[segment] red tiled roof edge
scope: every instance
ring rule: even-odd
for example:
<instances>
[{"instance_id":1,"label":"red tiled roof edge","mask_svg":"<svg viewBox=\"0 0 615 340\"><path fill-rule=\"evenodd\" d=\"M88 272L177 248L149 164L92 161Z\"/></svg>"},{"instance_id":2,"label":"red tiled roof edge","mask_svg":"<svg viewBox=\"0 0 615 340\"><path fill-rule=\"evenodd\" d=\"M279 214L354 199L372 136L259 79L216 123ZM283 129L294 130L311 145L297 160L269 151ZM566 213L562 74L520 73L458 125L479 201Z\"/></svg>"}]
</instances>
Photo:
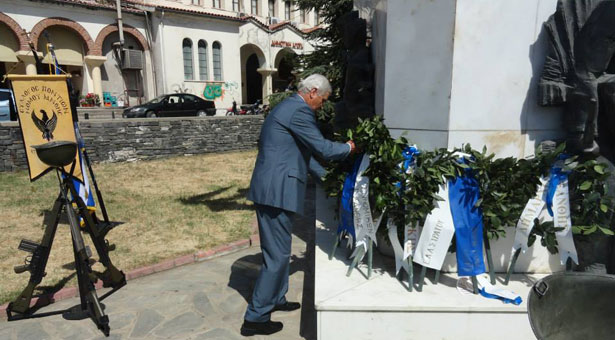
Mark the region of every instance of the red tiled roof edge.
<instances>
[{"instance_id":1,"label":"red tiled roof edge","mask_svg":"<svg viewBox=\"0 0 615 340\"><path fill-rule=\"evenodd\" d=\"M114 5L88 1L80 0L28 0L34 2L48 2L62 4L70 4L90 8L96 8L110 10L116 11L116 8ZM132 13L137 13L141 14L142 11L132 8L126 6L122 6L122 10Z\"/></svg>"}]
</instances>

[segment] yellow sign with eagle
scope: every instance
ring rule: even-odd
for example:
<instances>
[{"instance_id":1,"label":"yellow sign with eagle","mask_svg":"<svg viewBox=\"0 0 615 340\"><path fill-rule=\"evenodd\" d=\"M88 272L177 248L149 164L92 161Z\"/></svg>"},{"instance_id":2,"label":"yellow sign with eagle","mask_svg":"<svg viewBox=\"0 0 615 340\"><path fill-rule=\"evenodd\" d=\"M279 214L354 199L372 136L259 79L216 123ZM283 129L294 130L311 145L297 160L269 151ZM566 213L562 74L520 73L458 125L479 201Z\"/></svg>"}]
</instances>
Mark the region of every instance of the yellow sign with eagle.
<instances>
[{"instance_id":1,"label":"yellow sign with eagle","mask_svg":"<svg viewBox=\"0 0 615 340\"><path fill-rule=\"evenodd\" d=\"M73 122L67 84L67 75L9 75L16 102L18 114L30 175L30 180L33 181L39 178L52 168L41 161L33 147L39 145L54 141L66 141L77 142ZM82 178L79 157L75 157L76 162L73 175L79 179ZM64 167L68 173L73 164Z\"/></svg>"}]
</instances>

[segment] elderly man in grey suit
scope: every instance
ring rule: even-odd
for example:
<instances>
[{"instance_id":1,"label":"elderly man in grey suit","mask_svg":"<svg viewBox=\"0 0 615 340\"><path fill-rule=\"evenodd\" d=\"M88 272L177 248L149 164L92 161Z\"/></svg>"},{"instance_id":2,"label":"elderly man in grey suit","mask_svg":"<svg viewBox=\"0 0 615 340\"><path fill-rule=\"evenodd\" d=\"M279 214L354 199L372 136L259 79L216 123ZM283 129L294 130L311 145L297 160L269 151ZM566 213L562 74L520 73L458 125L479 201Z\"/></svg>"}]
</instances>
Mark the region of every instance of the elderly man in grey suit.
<instances>
[{"instance_id":1,"label":"elderly man in grey suit","mask_svg":"<svg viewBox=\"0 0 615 340\"><path fill-rule=\"evenodd\" d=\"M300 303L287 301L285 296L288 290L289 264L291 249L292 215L296 213L302 214L303 210L308 170L319 173L311 159L312 155L317 155L324 160L342 160L355 150L354 142L340 143L327 140L323 137L316 124L315 113L328 98L331 92L329 81L323 75L315 74L306 78L299 84L298 92L277 105L266 118L262 127L259 142L259 150L252 176L248 198L255 203L263 261L260 273L256 283L251 301L248 306L241 329L241 335L270 334L280 331L283 327L282 323L271 321L270 316L272 311L291 311L300 308Z\"/></svg>"}]
</instances>

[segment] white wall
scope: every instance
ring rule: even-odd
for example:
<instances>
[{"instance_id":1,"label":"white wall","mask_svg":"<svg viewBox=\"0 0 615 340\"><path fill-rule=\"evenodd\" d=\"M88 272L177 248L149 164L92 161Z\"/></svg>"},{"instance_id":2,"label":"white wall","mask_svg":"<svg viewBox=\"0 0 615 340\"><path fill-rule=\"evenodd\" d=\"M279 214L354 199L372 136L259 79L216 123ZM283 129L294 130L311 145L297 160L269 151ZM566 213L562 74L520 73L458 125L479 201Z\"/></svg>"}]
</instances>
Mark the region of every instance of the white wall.
<instances>
[{"instance_id":1,"label":"white wall","mask_svg":"<svg viewBox=\"0 0 615 340\"><path fill-rule=\"evenodd\" d=\"M533 153L535 142L559 135L561 117L558 109L547 109L537 105L537 81L540 75L545 56L546 41L542 28L543 23L555 12L556 0L491 1L457 0L455 26L452 88L448 147L458 146L468 142L477 147L487 144L490 150L500 155L522 157Z\"/></svg>"},{"instance_id":2,"label":"white wall","mask_svg":"<svg viewBox=\"0 0 615 340\"><path fill-rule=\"evenodd\" d=\"M561 136L561 110L557 108L546 108L536 105L537 83L544 61L546 45L543 23L554 13L557 0L526 0L518 1L496 0L423 0L393 1L381 0L373 4L386 10L373 12L372 23L377 92L376 101L377 113L383 113L393 136L403 135L423 148L444 147L458 147L467 142L479 150L484 145L497 155L522 157L533 154L535 145L543 140ZM385 67L383 80L379 73ZM380 99L385 101L380 111Z\"/></svg>"},{"instance_id":3,"label":"white wall","mask_svg":"<svg viewBox=\"0 0 615 340\"><path fill-rule=\"evenodd\" d=\"M453 43L453 32L455 21L455 0L414 0L410 1L387 1L386 36L386 65L384 85L384 115L387 125L395 136L409 131L406 137L423 147L429 148L445 146L447 141L444 133L448 128L449 99L452 73Z\"/></svg>"},{"instance_id":4,"label":"white wall","mask_svg":"<svg viewBox=\"0 0 615 340\"><path fill-rule=\"evenodd\" d=\"M189 15L170 13L166 13L164 18L163 37L158 43L162 44L164 56L160 63L164 62L164 71L165 75L163 87L165 93L171 93L183 89L190 93L203 97L203 90L207 84L214 83L213 68L212 46L215 41L220 42L222 47L222 79L221 83L225 89L225 94L221 97L214 99L217 109L224 109L232 106L232 97L241 98L241 93L229 93L233 91L239 91L236 85L241 83L239 52L239 24L237 23ZM184 80L182 42L184 38L192 39L193 49L193 70L195 80ZM209 79L199 79L198 68L198 43L199 39L204 39L208 46L208 71Z\"/></svg>"}]
</instances>

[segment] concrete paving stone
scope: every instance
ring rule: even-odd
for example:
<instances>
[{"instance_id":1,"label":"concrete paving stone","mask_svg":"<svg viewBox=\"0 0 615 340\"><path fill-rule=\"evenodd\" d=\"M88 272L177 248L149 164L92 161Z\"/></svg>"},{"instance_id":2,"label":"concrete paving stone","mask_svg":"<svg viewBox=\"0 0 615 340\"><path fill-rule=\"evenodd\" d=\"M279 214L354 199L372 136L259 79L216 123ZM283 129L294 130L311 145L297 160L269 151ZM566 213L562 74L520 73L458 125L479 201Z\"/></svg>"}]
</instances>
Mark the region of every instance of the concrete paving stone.
<instances>
[{"instance_id":1,"label":"concrete paving stone","mask_svg":"<svg viewBox=\"0 0 615 340\"><path fill-rule=\"evenodd\" d=\"M164 319L159 313L154 310L146 309L138 313L136 322L134 327L130 335L132 337L143 337L147 335L163 321Z\"/></svg>"},{"instance_id":2,"label":"concrete paving stone","mask_svg":"<svg viewBox=\"0 0 615 340\"><path fill-rule=\"evenodd\" d=\"M48 332L53 338L60 339L66 339L79 340L92 337L98 332L100 332L97 328L89 319L76 321L70 320L65 320L61 317L57 317L51 318L41 322L42 327L49 330Z\"/></svg>"},{"instance_id":3,"label":"concrete paving stone","mask_svg":"<svg viewBox=\"0 0 615 340\"><path fill-rule=\"evenodd\" d=\"M119 334L111 332L109 336L107 337L101 332L100 336L93 338L95 340L119 340L125 338L120 334Z\"/></svg>"},{"instance_id":4,"label":"concrete paving stone","mask_svg":"<svg viewBox=\"0 0 615 340\"><path fill-rule=\"evenodd\" d=\"M217 288L207 292L208 297L212 303L216 304L224 302L224 301L228 296L228 292L224 289L220 287Z\"/></svg>"},{"instance_id":5,"label":"concrete paving stone","mask_svg":"<svg viewBox=\"0 0 615 340\"><path fill-rule=\"evenodd\" d=\"M52 339L51 335L44 330L40 324L31 322L21 324L17 331L17 339L24 340L37 340Z\"/></svg>"},{"instance_id":6,"label":"concrete paving stone","mask_svg":"<svg viewBox=\"0 0 615 340\"><path fill-rule=\"evenodd\" d=\"M111 327L111 329L118 330L132 324L136 319L136 315L135 313L125 312L119 312L121 313L117 313L109 314L109 323Z\"/></svg>"},{"instance_id":7,"label":"concrete paving stone","mask_svg":"<svg viewBox=\"0 0 615 340\"><path fill-rule=\"evenodd\" d=\"M237 340L244 339L244 337L240 335L238 330L234 332L228 329L220 328L216 328L201 334L199 334L189 339L201 339L206 340L204 339L213 340Z\"/></svg>"},{"instance_id":8,"label":"concrete paving stone","mask_svg":"<svg viewBox=\"0 0 615 340\"><path fill-rule=\"evenodd\" d=\"M5 329L0 329L0 339L4 339L11 340L15 339L14 335L14 328L3 328Z\"/></svg>"},{"instance_id":9,"label":"concrete paving stone","mask_svg":"<svg viewBox=\"0 0 615 340\"><path fill-rule=\"evenodd\" d=\"M179 315L174 318L163 323L153 334L163 337L170 337L179 336L180 334L193 333L197 331L203 330L207 328L203 317L193 312L186 312L186 313Z\"/></svg>"},{"instance_id":10,"label":"concrete paving stone","mask_svg":"<svg viewBox=\"0 0 615 340\"><path fill-rule=\"evenodd\" d=\"M207 317L216 314L217 311L209 299L206 293L202 292L197 292L193 297L193 304L194 309L202 315Z\"/></svg>"},{"instance_id":11,"label":"concrete paving stone","mask_svg":"<svg viewBox=\"0 0 615 340\"><path fill-rule=\"evenodd\" d=\"M245 309L246 303L243 297L239 293L235 293L220 304L220 308L224 313L229 314L236 315L241 313L241 311Z\"/></svg>"}]
</instances>

